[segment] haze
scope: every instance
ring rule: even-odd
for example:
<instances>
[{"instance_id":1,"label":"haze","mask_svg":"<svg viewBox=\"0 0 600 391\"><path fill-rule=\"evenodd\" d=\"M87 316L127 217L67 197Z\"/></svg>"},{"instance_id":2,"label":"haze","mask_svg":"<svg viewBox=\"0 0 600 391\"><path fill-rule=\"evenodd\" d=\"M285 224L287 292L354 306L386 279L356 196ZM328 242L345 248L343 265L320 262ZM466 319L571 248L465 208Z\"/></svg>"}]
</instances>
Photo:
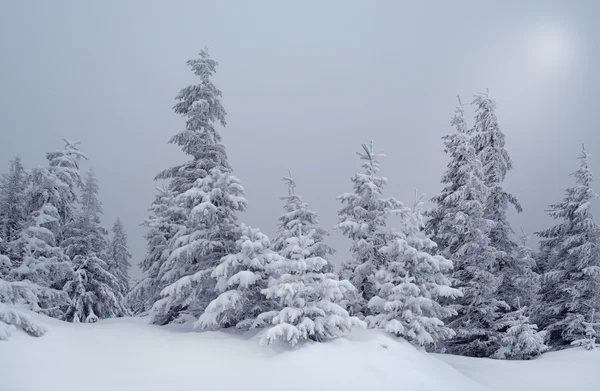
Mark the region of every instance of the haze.
<instances>
[{"instance_id":1,"label":"haze","mask_svg":"<svg viewBox=\"0 0 600 391\"><path fill-rule=\"evenodd\" d=\"M390 178L387 193L411 205L415 188L431 197L441 189L440 178L448 161L440 138L452 130L448 124L459 94L468 103L474 93L488 89L498 104L498 116L515 167L505 184L521 201L525 212L511 217L514 229L521 227L530 234L552 223L545 213L546 206L561 199L565 188L571 184L582 142L592 154L591 167L600 174L600 128L596 115L600 99L598 1L551 2L521 1L492 2L308 1L299 2L259 1L51 1L3 1L0 6L0 163L4 172L12 155L20 154L28 168L45 164L45 152L63 147L62 137L82 141L81 148L89 157L100 182L106 227L119 215L127 228L135 265L145 254L144 230L140 225L154 196L156 172L186 159L176 147L166 142L185 122L171 110L179 89L196 81L185 63L207 45L212 57L220 63L214 83L222 90L229 125L221 131L235 172L245 186L250 208L240 219L273 236L286 190L280 179L289 168L298 181L297 191L320 215L323 226L329 230L336 223L337 195L351 190L350 176L361 168L355 153L369 139L387 156L382 162L382 174ZM339 264L346 256L350 242L334 233L329 243L338 250L332 262Z\"/></svg>"}]
</instances>

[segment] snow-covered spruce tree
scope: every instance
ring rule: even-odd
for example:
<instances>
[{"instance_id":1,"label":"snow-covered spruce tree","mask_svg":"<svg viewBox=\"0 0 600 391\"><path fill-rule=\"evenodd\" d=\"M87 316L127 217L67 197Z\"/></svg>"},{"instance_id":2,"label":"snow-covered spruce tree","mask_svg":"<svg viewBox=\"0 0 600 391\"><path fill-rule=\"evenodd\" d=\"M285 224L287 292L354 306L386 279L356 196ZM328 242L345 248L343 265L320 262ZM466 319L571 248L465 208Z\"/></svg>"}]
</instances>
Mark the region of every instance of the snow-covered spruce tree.
<instances>
[{"instance_id":1,"label":"snow-covered spruce tree","mask_svg":"<svg viewBox=\"0 0 600 391\"><path fill-rule=\"evenodd\" d=\"M587 350L592 350L600 346L596 341L600 338L600 320L597 320L594 309L592 309L590 316L589 321L585 322L586 321L582 322L582 325L585 326L585 337L572 342L571 345L584 347Z\"/></svg>"},{"instance_id":2,"label":"snow-covered spruce tree","mask_svg":"<svg viewBox=\"0 0 600 391\"><path fill-rule=\"evenodd\" d=\"M0 254L0 341L8 339L14 329L19 328L33 336L41 336L47 332L45 328L37 324L26 314L8 306L10 305L28 305L32 309L39 308L38 303L39 300L37 294L40 290L35 291L31 289L33 285L34 289L39 287L25 282L19 282L7 281L8 276L6 272L12 268L12 264L9 258Z\"/></svg>"},{"instance_id":3,"label":"snow-covered spruce tree","mask_svg":"<svg viewBox=\"0 0 600 391\"><path fill-rule=\"evenodd\" d=\"M221 138L214 125L219 122L224 126L226 113L220 102L221 92L215 87L210 79L216 69L217 63L209 58L205 49L198 59L187 61L201 83L184 88L177 97L179 101L174 108L175 112L187 118L186 129L175 135L170 141L180 146L185 153L191 156L192 160L182 165L165 170L157 178L170 180L170 189L174 194L174 207L187 217L169 243L169 257L161 266L159 277L163 283L170 284L160 292L163 297L152 307L152 321L156 324L170 323L184 314L196 317L203 313L207 305L216 297L215 279L210 276L222 257L235 251L236 242L239 237L237 213L246 209L247 203L244 197L244 190L239 181L232 173Z\"/></svg>"},{"instance_id":4,"label":"snow-covered spruce tree","mask_svg":"<svg viewBox=\"0 0 600 391\"><path fill-rule=\"evenodd\" d=\"M449 353L480 357L490 357L498 348L498 333L495 326L501 314L509 306L496 296L501 283L495 249L490 245L489 232L494 223L485 218L484 211L489 190L485 184L481 163L476 153L466 128L463 106L459 105L451 122L457 131L450 135L444 136L445 150L451 159L447 170L442 177L442 181L446 186L441 194L431 199L435 206L428 228L438 243L440 254L453 262L454 268L451 276L455 287L462 291L463 297L456 300L454 307L458 314L449 320L448 325L456 331L456 337L446 343Z\"/></svg>"},{"instance_id":5,"label":"snow-covered spruce tree","mask_svg":"<svg viewBox=\"0 0 600 391\"><path fill-rule=\"evenodd\" d=\"M283 260L281 256L270 249L269 238L257 229L242 225L240 229L241 235L236 244L236 252L223 257L212 273L212 277L216 279L219 296L211 302L195 324L195 328L204 329L215 329L231 327L237 327L243 329L249 329L261 313L275 309L275 302L264 297L260 291L267 287L268 277L266 270L269 264Z\"/></svg>"},{"instance_id":6,"label":"snow-covered spruce tree","mask_svg":"<svg viewBox=\"0 0 600 391\"><path fill-rule=\"evenodd\" d=\"M594 176L588 164L588 155L584 148L580 156L580 168L573 173L577 185L566 190L563 201L550 206L549 216L562 221L553 227L537 233L541 240L541 247L546 251L544 271L542 276L539 298L534 314L537 324L549 333L549 342L552 347L563 347L576 340L585 338L586 334L585 317L592 310L600 311L600 252L598 241L599 228L591 212L591 203L597 196L591 186Z\"/></svg>"},{"instance_id":7,"label":"snow-covered spruce tree","mask_svg":"<svg viewBox=\"0 0 600 391\"><path fill-rule=\"evenodd\" d=\"M81 198L81 207L74 219L65 229L63 245L66 253L72 260L74 275L65 285L64 290L68 293L71 300L65 315L65 320L76 323L81 322L95 322L99 319L123 316L127 314L122 293L125 289L124 282L111 273L107 260L108 243L106 239L107 231L101 225L100 216L102 212L101 202L98 198L99 187L94 173L90 170L85 180Z\"/></svg>"},{"instance_id":8,"label":"snow-covered spruce tree","mask_svg":"<svg viewBox=\"0 0 600 391\"><path fill-rule=\"evenodd\" d=\"M473 131L473 144L482 164L484 184L490 189L485 206L484 216L495 223L489 232L490 244L497 250L496 255L498 259L499 273L503 276L502 283L498 291L499 297L516 310L517 296L522 293L513 290L513 278L516 271L523 271L526 275L531 276L531 272L526 269L532 265L520 264L521 260L518 256L518 245L514 238L514 232L507 218L508 207L511 203L519 213L523 210L515 197L504 190L503 185L506 175L513 167L512 162L505 147L505 136L499 126L497 117L495 113L497 103L486 93L480 93L475 95L473 103L476 107L475 125Z\"/></svg>"},{"instance_id":9,"label":"snow-covered spruce tree","mask_svg":"<svg viewBox=\"0 0 600 391\"><path fill-rule=\"evenodd\" d=\"M529 308L533 303L539 288L539 284L540 276L535 272L536 266L535 254L531 248L526 245L529 238L523 231L520 238L521 243L517 248L512 257L514 261L505 265L503 272L503 282L502 286L506 295L504 296L511 308L516 309L520 308L521 306Z\"/></svg>"},{"instance_id":10,"label":"snow-covered spruce tree","mask_svg":"<svg viewBox=\"0 0 600 391\"><path fill-rule=\"evenodd\" d=\"M366 320L370 327L381 328L416 345L423 346L433 344L454 336L454 332L444 324L443 320L457 314L455 311L440 301L443 299L451 300L462 296L461 291L451 287L447 275L452 269L452 262L440 255L431 255L437 245L423 233L422 201L418 200L412 210L404 208L401 213L401 230L394 233L388 244L379 251L388 257L386 263L380 267L376 274L376 279L380 287L377 295L368 302L371 315Z\"/></svg>"},{"instance_id":11,"label":"snow-covered spruce tree","mask_svg":"<svg viewBox=\"0 0 600 391\"><path fill-rule=\"evenodd\" d=\"M323 272L328 262L314 253L319 251L313 239L315 229L304 231L304 226L298 225L295 237L288 238L286 248L281 252L282 258L267 265L267 271L271 276L268 288L261 290L267 299L276 301L276 309L260 314L253 327L267 327L261 338L261 343L271 344L280 339L293 345L304 339L323 341L341 336L355 326L364 326L363 322L349 314L347 310L340 303L348 302L348 297L356 288L347 280L340 281L335 274Z\"/></svg>"},{"instance_id":12,"label":"snow-covered spruce tree","mask_svg":"<svg viewBox=\"0 0 600 391\"><path fill-rule=\"evenodd\" d=\"M46 156L49 163L48 171L64 185L57 188L60 193L55 206L58 212L60 227L65 227L74 219L76 211L77 197L76 190L83 187L83 181L79 169L79 164L81 159L87 159L86 155L77 149L80 142L74 142L63 138L66 146L61 150L53 152L48 152ZM62 230L55 233L60 244L62 241Z\"/></svg>"},{"instance_id":13,"label":"snow-covered spruce tree","mask_svg":"<svg viewBox=\"0 0 600 391\"><path fill-rule=\"evenodd\" d=\"M526 308L521 308L505 315L502 320L498 322L498 327L506 330L503 334L500 341L500 348L493 354L493 358L501 359L526 360L535 357L548 350L548 346L543 342L546 334L544 331L538 332L537 325L531 324L529 319L524 313Z\"/></svg>"},{"instance_id":14,"label":"snow-covered spruce tree","mask_svg":"<svg viewBox=\"0 0 600 391\"><path fill-rule=\"evenodd\" d=\"M19 238L27 217L25 210L24 194L27 178L27 174L22 164L20 157L17 156L10 161L9 166L9 172L3 175L0 181L0 236L3 240L0 244L0 253L11 258L14 265L17 266L21 263L16 261L21 258L19 253L14 249L12 244Z\"/></svg>"},{"instance_id":15,"label":"snow-covered spruce tree","mask_svg":"<svg viewBox=\"0 0 600 391\"><path fill-rule=\"evenodd\" d=\"M142 273L127 296L126 300L129 307L135 314L143 314L150 310L156 301L160 300L160 293L165 286L160 277L163 263L169 258L170 253L169 242L182 226L185 216L182 209L174 207L173 198L173 193L165 187L158 187L158 193L150 208L151 215L141 224L149 230L145 236L147 243L147 252L145 258L139 265Z\"/></svg>"},{"instance_id":16,"label":"snow-covered spruce tree","mask_svg":"<svg viewBox=\"0 0 600 391\"><path fill-rule=\"evenodd\" d=\"M123 287L122 295L126 296L130 289L130 284L128 270L131 265L130 263L131 255L128 250L127 234L121 221L118 216L112 227L112 238L109 245L109 271L120 280L119 286Z\"/></svg>"},{"instance_id":17,"label":"snow-covered spruce tree","mask_svg":"<svg viewBox=\"0 0 600 391\"><path fill-rule=\"evenodd\" d=\"M62 197L68 192L69 187L46 167L40 167L33 170L24 196L27 208L30 212L18 242L18 247L21 251L22 257L22 263L10 271L10 280L22 281L45 289L46 293L39 297L39 311L54 317L62 317L64 308L68 303L68 297L62 290L66 281L72 277L72 270L70 261L60 246L57 237L62 233L61 218L58 205L65 207L69 202Z\"/></svg>"},{"instance_id":18,"label":"snow-covered spruce tree","mask_svg":"<svg viewBox=\"0 0 600 391\"><path fill-rule=\"evenodd\" d=\"M315 233L313 237L314 242L314 255L327 259L328 256L334 254L335 250L324 242L324 238L330 234L320 226L317 213L310 209L308 204L304 202L300 196L295 191L296 185L296 181L288 170L289 176L282 179L286 184L288 188L288 195L280 198L286 201L284 208L284 212L279 219L278 230L277 234L273 240L273 250L279 252L283 251L287 246L287 239L297 236L297 226L303 226L305 231L314 230ZM329 263L327 272L332 272L333 269Z\"/></svg>"},{"instance_id":19,"label":"snow-covered spruce tree","mask_svg":"<svg viewBox=\"0 0 600 391\"><path fill-rule=\"evenodd\" d=\"M377 176L379 169L379 158L385 155L374 152L372 141L369 145L362 144L364 152L357 153L363 163L364 173L356 173L351 179L354 189L354 193L344 193L336 198L342 202L343 206L338 213L338 223L334 228L345 236L352 240L351 251L353 259L343 264L340 274L343 279L347 279L357 288L360 295L360 300L351 304L351 312L360 316L370 314L367 304L377 293L378 289L375 285L375 274L379 267L385 263L385 255L380 252L381 248L386 245L389 231L386 227L387 219L390 214L403 208L402 204L393 197L383 198L383 189L387 182L387 178Z\"/></svg>"}]
</instances>

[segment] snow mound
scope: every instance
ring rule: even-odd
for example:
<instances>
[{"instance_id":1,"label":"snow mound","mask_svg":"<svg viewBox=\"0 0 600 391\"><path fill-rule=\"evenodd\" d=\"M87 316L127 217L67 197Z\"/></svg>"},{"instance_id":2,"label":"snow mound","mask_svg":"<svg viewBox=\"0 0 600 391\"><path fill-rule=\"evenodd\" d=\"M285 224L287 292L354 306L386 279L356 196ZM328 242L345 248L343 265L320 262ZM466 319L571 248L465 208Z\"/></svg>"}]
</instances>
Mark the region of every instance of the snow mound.
<instances>
[{"instance_id":1,"label":"snow mound","mask_svg":"<svg viewBox=\"0 0 600 391\"><path fill-rule=\"evenodd\" d=\"M574 348L559 352L548 353L529 361L507 361L427 354L398 339L378 330L354 330L349 336L324 343L302 343L293 348L283 343L267 347L259 345L260 335L251 332L243 335L221 332L192 332L193 319L189 323L160 327L147 324L147 318L127 318L102 320L94 324L70 324L27 311L33 320L49 330L42 338L33 338L21 331L14 331L11 340L0 342L0 391L128 391L201 390L221 391L236 390L287 391L352 390L463 391L529 391L600 390L600 377L596 374L600 364L600 350L588 351L582 348Z\"/></svg>"},{"instance_id":2,"label":"snow mound","mask_svg":"<svg viewBox=\"0 0 600 391\"><path fill-rule=\"evenodd\" d=\"M304 343L292 348L284 345L262 346L258 343L260 336L255 334L238 335L219 332L191 332L192 324L176 325L163 327L148 325L145 318L127 318L104 320L94 324L70 324L32 313L31 317L48 327L48 332L43 338L32 338L21 332L15 332L10 341L0 343L0 378L2 391L79 391L83 388L87 391L151 391L200 389L216 391L238 390L285 391L298 390L363 390L374 389L467 391L488 389L470 379L436 357L420 351L403 341L374 330L356 330L350 336L325 343Z\"/></svg>"}]
</instances>

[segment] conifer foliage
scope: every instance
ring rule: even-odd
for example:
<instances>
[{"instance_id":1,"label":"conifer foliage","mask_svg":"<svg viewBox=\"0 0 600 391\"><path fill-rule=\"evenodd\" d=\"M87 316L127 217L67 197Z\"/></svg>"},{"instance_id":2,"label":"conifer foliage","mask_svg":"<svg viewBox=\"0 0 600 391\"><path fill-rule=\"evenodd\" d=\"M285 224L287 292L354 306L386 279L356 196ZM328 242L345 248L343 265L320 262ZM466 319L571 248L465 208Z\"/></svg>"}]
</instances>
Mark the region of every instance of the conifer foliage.
<instances>
[{"instance_id":1,"label":"conifer foliage","mask_svg":"<svg viewBox=\"0 0 600 391\"><path fill-rule=\"evenodd\" d=\"M464 117L464 107L459 105L451 122L456 129L455 133L444 137L445 151L450 157L448 168L442 178L442 183L447 184L441 194L432 199L435 205L428 228L439 241L440 247L440 254L454 262L454 270L451 277L463 294L454 304L457 315L451 318L449 324L456 332L456 337L448 343L448 349L453 353L464 355L490 357L498 347L498 333L495 325L502 313L507 307L506 303L498 298L497 293L502 280L499 272L496 250L490 243L489 232L495 223L485 218L485 207L489 191L484 181L484 175L481 162L470 139Z\"/></svg>"},{"instance_id":2,"label":"conifer foliage","mask_svg":"<svg viewBox=\"0 0 600 391\"><path fill-rule=\"evenodd\" d=\"M270 344L280 339L294 345L304 339L323 341L341 336L355 326L363 325L358 318L350 316L348 312L340 303L346 302L348 297L356 288L347 280L339 281L335 274L324 272L328 261L314 254L318 249L313 238L315 234L315 229L306 230L299 224L295 237L288 238L286 248L280 253L283 257L267 265L267 270L271 277L268 287L262 291L268 300L275 300L277 309L260 314L256 322L255 326L268 326L261 339L262 343Z\"/></svg>"},{"instance_id":3,"label":"conifer foliage","mask_svg":"<svg viewBox=\"0 0 600 391\"><path fill-rule=\"evenodd\" d=\"M151 215L141 224L149 230L145 236L147 243L147 252L145 257L139 265L142 273L127 296L127 302L130 309L136 314L148 312L156 301L160 299L160 292L166 286L160 277L163 265L169 257L170 253L169 242L181 226L180 222L185 219L181 210L173 207L173 192L161 186L150 208Z\"/></svg>"},{"instance_id":4,"label":"conifer foliage","mask_svg":"<svg viewBox=\"0 0 600 391\"><path fill-rule=\"evenodd\" d=\"M64 244L66 254L71 258L74 272L73 278L68 281L64 288L71 300L65 315L66 320L76 323L80 322L93 323L99 319L122 316L127 314L122 293L124 289L123 283L110 270L107 261L108 256L107 252L108 248L106 238L107 232L100 224L100 216L102 212L101 204L98 198L98 185L94 174L91 170L86 177L82 193L82 203L81 207L72 223L67 226Z\"/></svg>"},{"instance_id":5,"label":"conifer foliage","mask_svg":"<svg viewBox=\"0 0 600 391\"><path fill-rule=\"evenodd\" d=\"M404 208L400 214L402 229L394 234L380 252L386 256L386 263L380 267L375 276L379 289L378 294L371 299L368 304L372 315L366 318L370 327L382 328L390 333L403 337L410 342L422 346L432 344L454 336L454 332L444 325L443 319L457 314L454 310L440 303L463 296L460 290L452 288L447 275L452 269L452 262L439 255L431 255L437 244L422 233L423 226L422 203L419 199L412 209Z\"/></svg>"},{"instance_id":6,"label":"conifer foliage","mask_svg":"<svg viewBox=\"0 0 600 391\"><path fill-rule=\"evenodd\" d=\"M32 170L24 196L25 210L29 214L16 244L22 260L21 264L10 271L11 280L24 281L33 285L36 290L40 290L39 301L40 311L54 317L62 317L69 301L63 290L64 285L72 278L72 269L70 259L64 252L62 245L66 224L72 222L77 201L76 190L82 184L79 168L80 159L87 157L77 149L77 143L65 140L66 145L63 150L47 153L49 167L39 167Z\"/></svg>"},{"instance_id":7,"label":"conifer foliage","mask_svg":"<svg viewBox=\"0 0 600 391\"><path fill-rule=\"evenodd\" d=\"M386 226L389 215L402 209L403 205L393 197L383 198L383 190L387 182L387 178L377 176L379 169L379 159L385 155L376 153L372 143L362 145L363 152L357 153L362 162L364 173L356 173L351 179L354 189L354 193L344 193L337 198L344 205L338 213L338 224L334 227L353 242L350 249L353 259L342 266L341 277L346 278L357 288L361 296L359 301L353 304L353 312L364 315L370 314L367 304L378 293L375 281L375 273L385 262L385 255L379 251L386 245L390 231Z\"/></svg>"},{"instance_id":8,"label":"conifer foliage","mask_svg":"<svg viewBox=\"0 0 600 391\"><path fill-rule=\"evenodd\" d=\"M600 311L600 253L598 237L599 228L591 212L592 201L598 197L591 186L594 176L588 164L589 155L584 147L579 157L580 167L573 174L576 183L574 187L567 189L563 201L550 206L549 215L560 222L556 225L538 233L541 239L541 245L546 253L543 257L545 263L542 267L545 271L541 279L539 303L535 311L537 323L549 332L550 342L553 346L567 345L575 341L587 338L589 332L586 322L595 322L586 318L591 311Z\"/></svg>"},{"instance_id":9,"label":"conifer foliage","mask_svg":"<svg viewBox=\"0 0 600 391\"><path fill-rule=\"evenodd\" d=\"M9 170L7 174L3 174L0 180L0 236L3 240L0 243L0 254L7 256L12 259L12 263L15 263L16 258L20 258L20 254L14 249L14 245L20 235L27 216L26 213L24 199L24 194L27 183L27 173L21 161L20 157L14 157L9 164Z\"/></svg>"},{"instance_id":10,"label":"conifer foliage","mask_svg":"<svg viewBox=\"0 0 600 391\"><path fill-rule=\"evenodd\" d=\"M267 287L268 280L267 267L274 262L281 261L282 257L270 249L269 238L257 229L243 225L240 227L241 235L236 244L236 252L225 256L214 270L211 276L217 280L216 289L221 294L207 306L204 313L199 319L195 326L201 329L236 327L244 329L252 328L257 317L262 313L274 309L275 303L262 295L262 290Z\"/></svg>"},{"instance_id":11,"label":"conifer foliage","mask_svg":"<svg viewBox=\"0 0 600 391\"><path fill-rule=\"evenodd\" d=\"M216 69L217 64L204 49L198 59L187 61L200 83L182 89L177 98L178 102L174 108L175 112L187 118L186 129L175 135L170 141L180 146L185 153L191 156L192 160L184 164L163 171L157 178L169 180L169 190L173 192L173 208L177 208L184 218L169 244L169 255L160 268L159 278L166 286L161 293L163 297L154 304L152 311L153 323L160 324L172 322L185 313L196 317L203 313L209 303L216 297L215 279L210 276L222 257L235 251L236 242L239 237L237 213L246 209L247 203L244 197L244 190L239 181L232 173L221 138L214 125L218 122L225 126L225 110L220 102L221 93L210 80Z\"/></svg>"},{"instance_id":12,"label":"conifer foliage","mask_svg":"<svg viewBox=\"0 0 600 391\"><path fill-rule=\"evenodd\" d=\"M109 252L108 256L109 262L109 271L119 279L120 283L121 291L122 296L126 296L130 288L130 283L128 275L128 270L131 265L130 261L131 255L128 250L128 243L127 234L120 218L117 218L112 227L112 237L109 246Z\"/></svg>"},{"instance_id":13,"label":"conifer foliage","mask_svg":"<svg viewBox=\"0 0 600 391\"><path fill-rule=\"evenodd\" d=\"M538 332L537 325L530 323L529 317L525 315L525 308L521 308L517 310L509 313L498 323L498 327L506 329L501 338L499 348L491 357L501 359L526 360L535 357L548 350L548 346L545 344L544 339L546 335L545 331Z\"/></svg>"},{"instance_id":14,"label":"conifer foliage","mask_svg":"<svg viewBox=\"0 0 600 391\"><path fill-rule=\"evenodd\" d=\"M329 233L319 225L319 221L317 213L310 209L308 204L303 201L301 196L296 193L296 180L288 170L289 175L282 179L288 187L288 196L282 197L286 202L284 208L284 213L279 217L278 233L273 242L273 250L280 252L284 250L287 246L287 239L295 237L298 231L298 227L301 226L307 231L314 230L313 240L314 240L313 250L315 255L327 259L328 256L334 254L335 250L325 243L324 239L329 236Z\"/></svg>"}]
</instances>

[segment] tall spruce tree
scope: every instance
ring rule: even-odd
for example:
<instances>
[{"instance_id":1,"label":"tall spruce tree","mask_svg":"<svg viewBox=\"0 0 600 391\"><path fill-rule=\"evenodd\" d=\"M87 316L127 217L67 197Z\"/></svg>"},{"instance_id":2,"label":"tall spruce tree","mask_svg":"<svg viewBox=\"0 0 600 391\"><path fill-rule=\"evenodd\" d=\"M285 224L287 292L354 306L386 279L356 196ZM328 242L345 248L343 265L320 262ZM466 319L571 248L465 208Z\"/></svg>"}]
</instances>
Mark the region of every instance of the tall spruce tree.
<instances>
[{"instance_id":1,"label":"tall spruce tree","mask_svg":"<svg viewBox=\"0 0 600 391\"><path fill-rule=\"evenodd\" d=\"M73 276L73 270L69 257L65 254L61 245L66 225L73 220L76 200L76 188L82 184L79 172L79 161L86 156L77 149L77 143L65 140L66 145L63 150L47 153L49 167L39 167L32 170L24 196L28 218L17 242L17 247L20 252L22 260L21 264L10 272L11 279L31 284L32 289L40 290L38 310L53 317L62 317L69 302L68 297L62 289Z\"/></svg>"},{"instance_id":2,"label":"tall spruce tree","mask_svg":"<svg viewBox=\"0 0 600 391\"><path fill-rule=\"evenodd\" d=\"M17 156L10 161L8 173L3 175L0 181L0 238L3 240L0 243L0 254L8 256L14 266L18 266L17 259L20 259L20 255L14 248L14 244L20 236L27 217L24 200L24 195L27 179L27 173L22 164L20 157Z\"/></svg>"},{"instance_id":3,"label":"tall spruce tree","mask_svg":"<svg viewBox=\"0 0 600 391\"><path fill-rule=\"evenodd\" d=\"M74 275L65 285L64 289L70 296L70 304L65 314L65 319L75 323L82 322L91 323L104 318L118 317L127 314L122 293L124 289L123 284L111 271L107 262L108 256L107 230L101 226L100 216L102 212L101 202L98 198L99 188L94 174L91 169L84 181L81 198L81 207L74 219L65 229L65 239L63 243L66 253L72 260Z\"/></svg>"},{"instance_id":4,"label":"tall spruce tree","mask_svg":"<svg viewBox=\"0 0 600 391\"><path fill-rule=\"evenodd\" d=\"M225 110L220 102L221 93L210 80L216 70L217 62L209 58L207 51L203 50L198 59L187 61L195 75L200 78L200 83L184 88L177 97L178 102L174 108L175 112L187 118L186 129L175 135L171 140L193 159L182 165L165 170L156 178L169 180L170 189L174 194L174 207L179 208L185 217L181 227L169 242L169 258L162 264L159 278L168 286L162 291L163 297L154 304L152 311L153 323L164 324L177 319L185 313L195 317L203 313L207 305L216 297L215 279L210 276L222 257L235 251L236 242L239 237L237 213L246 209L247 203L240 181L234 176L219 134L214 124L218 122L225 126Z\"/></svg>"},{"instance_id":5,"label":"tall spruce tree","mask_svg":"<svg viewBox=\"0 0 600 391\"><path fill-rule=\"evenodd\" d=\"M584 147L579 157L580 165L579 169L573 173L577 185L566 190L563 201L550 206L549 215L557 220L561 220L557 225L537 233L541 240L541 248L545 253L542 258L545 263L542 267L543 272L538 305L534 312L536 320L541 327L549 333L549 343L554 347L563 347L575 341L586 338L588 332L586 322L595 322L586 318L591 311L600 312L600 252L598 238L599 228L591 211L592 201L598 197L591 186L594 176L588 164L588 154Z\"/></svg>"},{"instance_id":6,"label":"tall spruce tree","mask_svg":"<svg viewBox=\"0 0 600 391\"><path fill-rule=\"evenodd\" d=\"M131 265L130 261L131 255L128 250L127 234L121 220L117 217L112 227L112 238L109 245L109 271L120 280L120 285L123 289L121 293L124 297L127 295L130 289L130 281L128 271Z\"/></svg>"},{"instance_id":7,"label":"tall spruce tree","mask_svg":"<svg viewBox=\"0 0 600 391\"><path fill-rule=\"evenodd\" d=\"M368 303L372 315L366 319L370 327L382 328L391 333L404 338L408 341L419 346L431 345L454 336L454 332L444 324L443 319L456 315L456 311L441 301L448 301L462 296L462 292L452 287L447 275L452 271L452 262L440 255L430 255L437 245L423 233L424 224L422 214L422 203L419 199L412 209L404 208L400 214L401 220L401 229L393 234L387 245L381 248L380 252L387 256L387 260L376 273L378 292Z\"/></svg>"},{"instance_id":8,"label":"tall spruce tree","mask_svg":"<svg viewBox=\"0 0 600 391\"><path fill-rule=\"evenodd\" d=\"M374 152L372 141L369 145L362 144L364 152L357 153L363 164L364 173L356 173L351 179L354 189L354 193L344 193L336 198L342 202L343 206L338 213L338 223L334 228L352 241L351 250L353 259L342 265L341 278L348 279L358 290L361 296L359 301L352 304L352 313L365 316L369 314L368 302L376 295L378 290L375 281L375 274L379 267L385 263L385 255L380 252L381 248L387 245L387 241L390 233L386 226L388 218L390 214L403 208L402 204L393 197L383 198L383 189L387 183L387 178L377 176L379 169L379 158L385 155Z\"/></svg>"},{"instance_id":9,"label":"tall spruce tree","mask_svg":"<svg viewBox=\"0 0 600 391\"><path fill-rule=\"evenodd\" d=\"M496 114L496 102L486 93L480 93L475 95L473 103L476 107L476 113L473 140L475 151L481 161L484 181L489 190L483 216L494 223L489 232L490 245L496 249L496 255L498 259L499 273L503 278L498 293L500 298L516 309L517 293L513 288L514 270L521 270L531 276L531 272L524 270L532 265L521 264L521 260L518 256L519 247L514 237L514 232L508 220L507 214L509 205L513 205L518 212L522 212L522 207L513 195L504 190L503 183L508 172L513 168L513 164L505 147L505 135L500 128Z\"/></svg>"},{"instance_id":10,"label":"tall spruce tree","mask_svg":"<svg viewBox=\"0 0 600 391\"><path fill-rule=\"evenodd\" d=\"M456 337L447 343L448 351L456 354L481 357L489 357L498 349L499 335L496 326L502 312L508 308L507 304L498 298L498 290L502 280L499 274L497 252L490 242L489 233L494 223L485 217L485 206L490 191L484 181L482 165L467 131L463 106L459 105L451 122L456 129L455 133L444 137L445 151L450 157L448 168L442 177L442 183L447 184L441 194L431 199L436 208L429 214L433 217L429 222L428 229L438 242L440 254L452 261L454 265L452 276L454 286L462 291L463 297L458 299L454 305L457 315L451 318L448 325L456 331Z\"/></svg>"}]
</instances>

